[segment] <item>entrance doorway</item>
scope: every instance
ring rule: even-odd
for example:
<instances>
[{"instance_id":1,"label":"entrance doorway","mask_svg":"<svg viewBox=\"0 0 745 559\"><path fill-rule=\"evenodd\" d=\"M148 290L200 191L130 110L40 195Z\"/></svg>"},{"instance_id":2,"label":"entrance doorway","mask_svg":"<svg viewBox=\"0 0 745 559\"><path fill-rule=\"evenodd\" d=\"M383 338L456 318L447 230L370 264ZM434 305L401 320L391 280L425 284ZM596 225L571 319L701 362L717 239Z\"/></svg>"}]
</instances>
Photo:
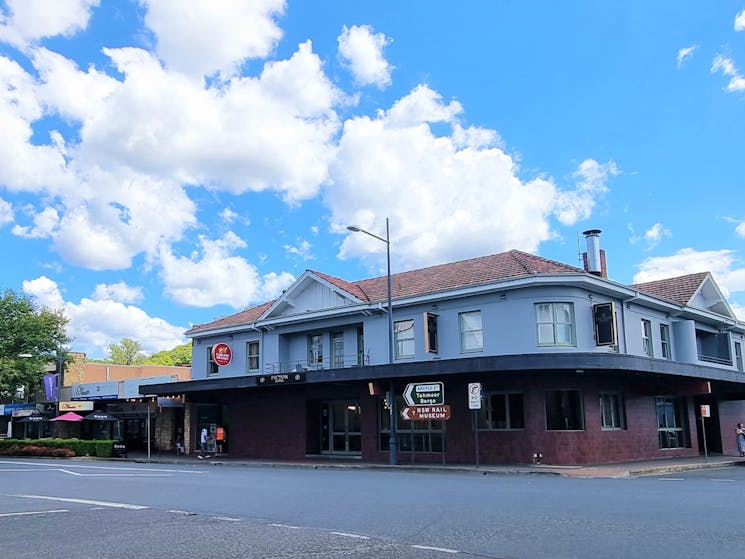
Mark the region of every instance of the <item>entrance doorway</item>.
<instances>
[{"instance_id":1,"label":"entrance doorway","mask_svg":"<svg viewBox=\"0 0 745 559\"><path fill-rule=\"evenodd\" d=\"M351 455L361 455L362 449L360 407L357 402L344 400L321 402L320 409L320 454Z\"/></svg>"}]
</instances>

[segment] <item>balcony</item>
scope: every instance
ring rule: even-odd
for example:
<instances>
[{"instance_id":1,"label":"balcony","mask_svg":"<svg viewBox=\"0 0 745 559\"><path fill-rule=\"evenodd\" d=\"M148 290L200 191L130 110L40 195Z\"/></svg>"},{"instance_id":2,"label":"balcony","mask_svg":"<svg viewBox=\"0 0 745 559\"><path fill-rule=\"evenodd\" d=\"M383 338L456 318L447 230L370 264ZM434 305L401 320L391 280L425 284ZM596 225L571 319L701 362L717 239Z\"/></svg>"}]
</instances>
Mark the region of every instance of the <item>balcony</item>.
<instances>
[{"instance_id":1,"label":"balcony","mask_svg":"<svg viewBox=\"0 0 745 559\"><path fill-rule=\"evenodd\" d=\"M730 341L729 334L725 332L709 332L696 329L696 339L697 353L699 361L714 364L732 366L732 358L730 352Z\"/></svg>"},{"instance_id":2,"label":"balcony","mask_svg":"<svg viewBox=\"0 0 745 559\"><path fill-rule=\"evenodd\" d=\"M265 363L265 374L274 374L298 372L337 369L364 366L368 366L370 363L369 355L355 355L334 356L330 358L321 358L317 360L298 360L271 362Z\"/></svg>"}]
</instances>

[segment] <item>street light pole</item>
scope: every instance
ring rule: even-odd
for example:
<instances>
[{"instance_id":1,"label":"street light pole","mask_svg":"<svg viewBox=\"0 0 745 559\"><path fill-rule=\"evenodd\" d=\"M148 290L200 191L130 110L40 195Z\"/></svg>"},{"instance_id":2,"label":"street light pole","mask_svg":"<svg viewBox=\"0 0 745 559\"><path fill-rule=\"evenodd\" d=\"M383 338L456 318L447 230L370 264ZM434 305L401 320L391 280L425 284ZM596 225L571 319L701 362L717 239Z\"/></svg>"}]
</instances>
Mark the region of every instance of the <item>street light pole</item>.
<instances>
[{"instance_id":1,"label":"street light pole","mask_svg":"<svg viewBox=\"0 0 745 559\"><path fill-rule=\"evenodd\" d=\"M390 251L390 239L389 218L386 217L386 234L385 238L379 236L354 225L347 226L347 229L353 232L360 232L386 243L387 261L387 302L388 324L388 361L389 365L394 365L394 347L395 343L393 315L392 312L392 285ZM398 464L397 455L396 425L397 419L394 381L391 379L388 394L388 400L390 416L389 459L390 465L394 465Z\"/></svg>"}]
</instances>

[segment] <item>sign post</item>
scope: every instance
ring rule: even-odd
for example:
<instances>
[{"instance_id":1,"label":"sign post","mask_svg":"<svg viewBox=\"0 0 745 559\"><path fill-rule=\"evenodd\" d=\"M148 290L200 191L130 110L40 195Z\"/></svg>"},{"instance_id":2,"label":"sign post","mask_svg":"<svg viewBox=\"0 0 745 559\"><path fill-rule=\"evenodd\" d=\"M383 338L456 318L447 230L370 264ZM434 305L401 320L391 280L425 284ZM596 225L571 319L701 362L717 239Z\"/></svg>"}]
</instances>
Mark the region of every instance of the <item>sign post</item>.
<instances>
[{"instance_id":1,"label":"sign post","mask_svg":"<svg viewBox=\"0 0 745 559\"><path fill-rule=\"evenodd\" d=\"M702 429L703 443L705 455L705 460L708 464L708 451L707 447L705 426L704 417L710 417L710 405L701 405L700 410Z\"/></svg>"},{"instance_id":2,"label":"sign post","mask_svg":"<svg viewBox=\"0 0 745 559\"><path fill-rule=\"evenodd\" d=\"M480 464L479 439L478 434L478 410L480 410L482 405L482 387L481 383L468 383L468 399L469 407L472 411L473 426L475 439L476 459L476 467L478 468Z\"/></svg>"}]
</instances>

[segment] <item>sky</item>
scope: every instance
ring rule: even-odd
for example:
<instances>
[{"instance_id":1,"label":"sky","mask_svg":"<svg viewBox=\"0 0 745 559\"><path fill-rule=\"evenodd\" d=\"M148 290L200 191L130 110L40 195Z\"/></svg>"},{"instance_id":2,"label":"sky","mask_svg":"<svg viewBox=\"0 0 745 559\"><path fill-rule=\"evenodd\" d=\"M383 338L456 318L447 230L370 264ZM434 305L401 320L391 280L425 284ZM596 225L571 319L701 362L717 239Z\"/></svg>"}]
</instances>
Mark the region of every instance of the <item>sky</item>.
<instances>
[{"instance_id":1,"label":"sky","mask_svg":"<svg viewBox=\"0 0 745 559\"><path fill-rule=\"evenodd\" d=\"M599 229L611 279L626 284L709 270L736 314L745 315L745 0L651 2L432 0L353 2L346 0L0 0L0 289L15 289L68 316L72 350L103 358L108 344L132 337L150 354L186 342L186 329L275 298L308 268L352 281L385 274L385 243L345 228L352 223L382 237L389 217L393 272L518 249L577 266L582 230Z\"/></svg>"}]
</instances>

